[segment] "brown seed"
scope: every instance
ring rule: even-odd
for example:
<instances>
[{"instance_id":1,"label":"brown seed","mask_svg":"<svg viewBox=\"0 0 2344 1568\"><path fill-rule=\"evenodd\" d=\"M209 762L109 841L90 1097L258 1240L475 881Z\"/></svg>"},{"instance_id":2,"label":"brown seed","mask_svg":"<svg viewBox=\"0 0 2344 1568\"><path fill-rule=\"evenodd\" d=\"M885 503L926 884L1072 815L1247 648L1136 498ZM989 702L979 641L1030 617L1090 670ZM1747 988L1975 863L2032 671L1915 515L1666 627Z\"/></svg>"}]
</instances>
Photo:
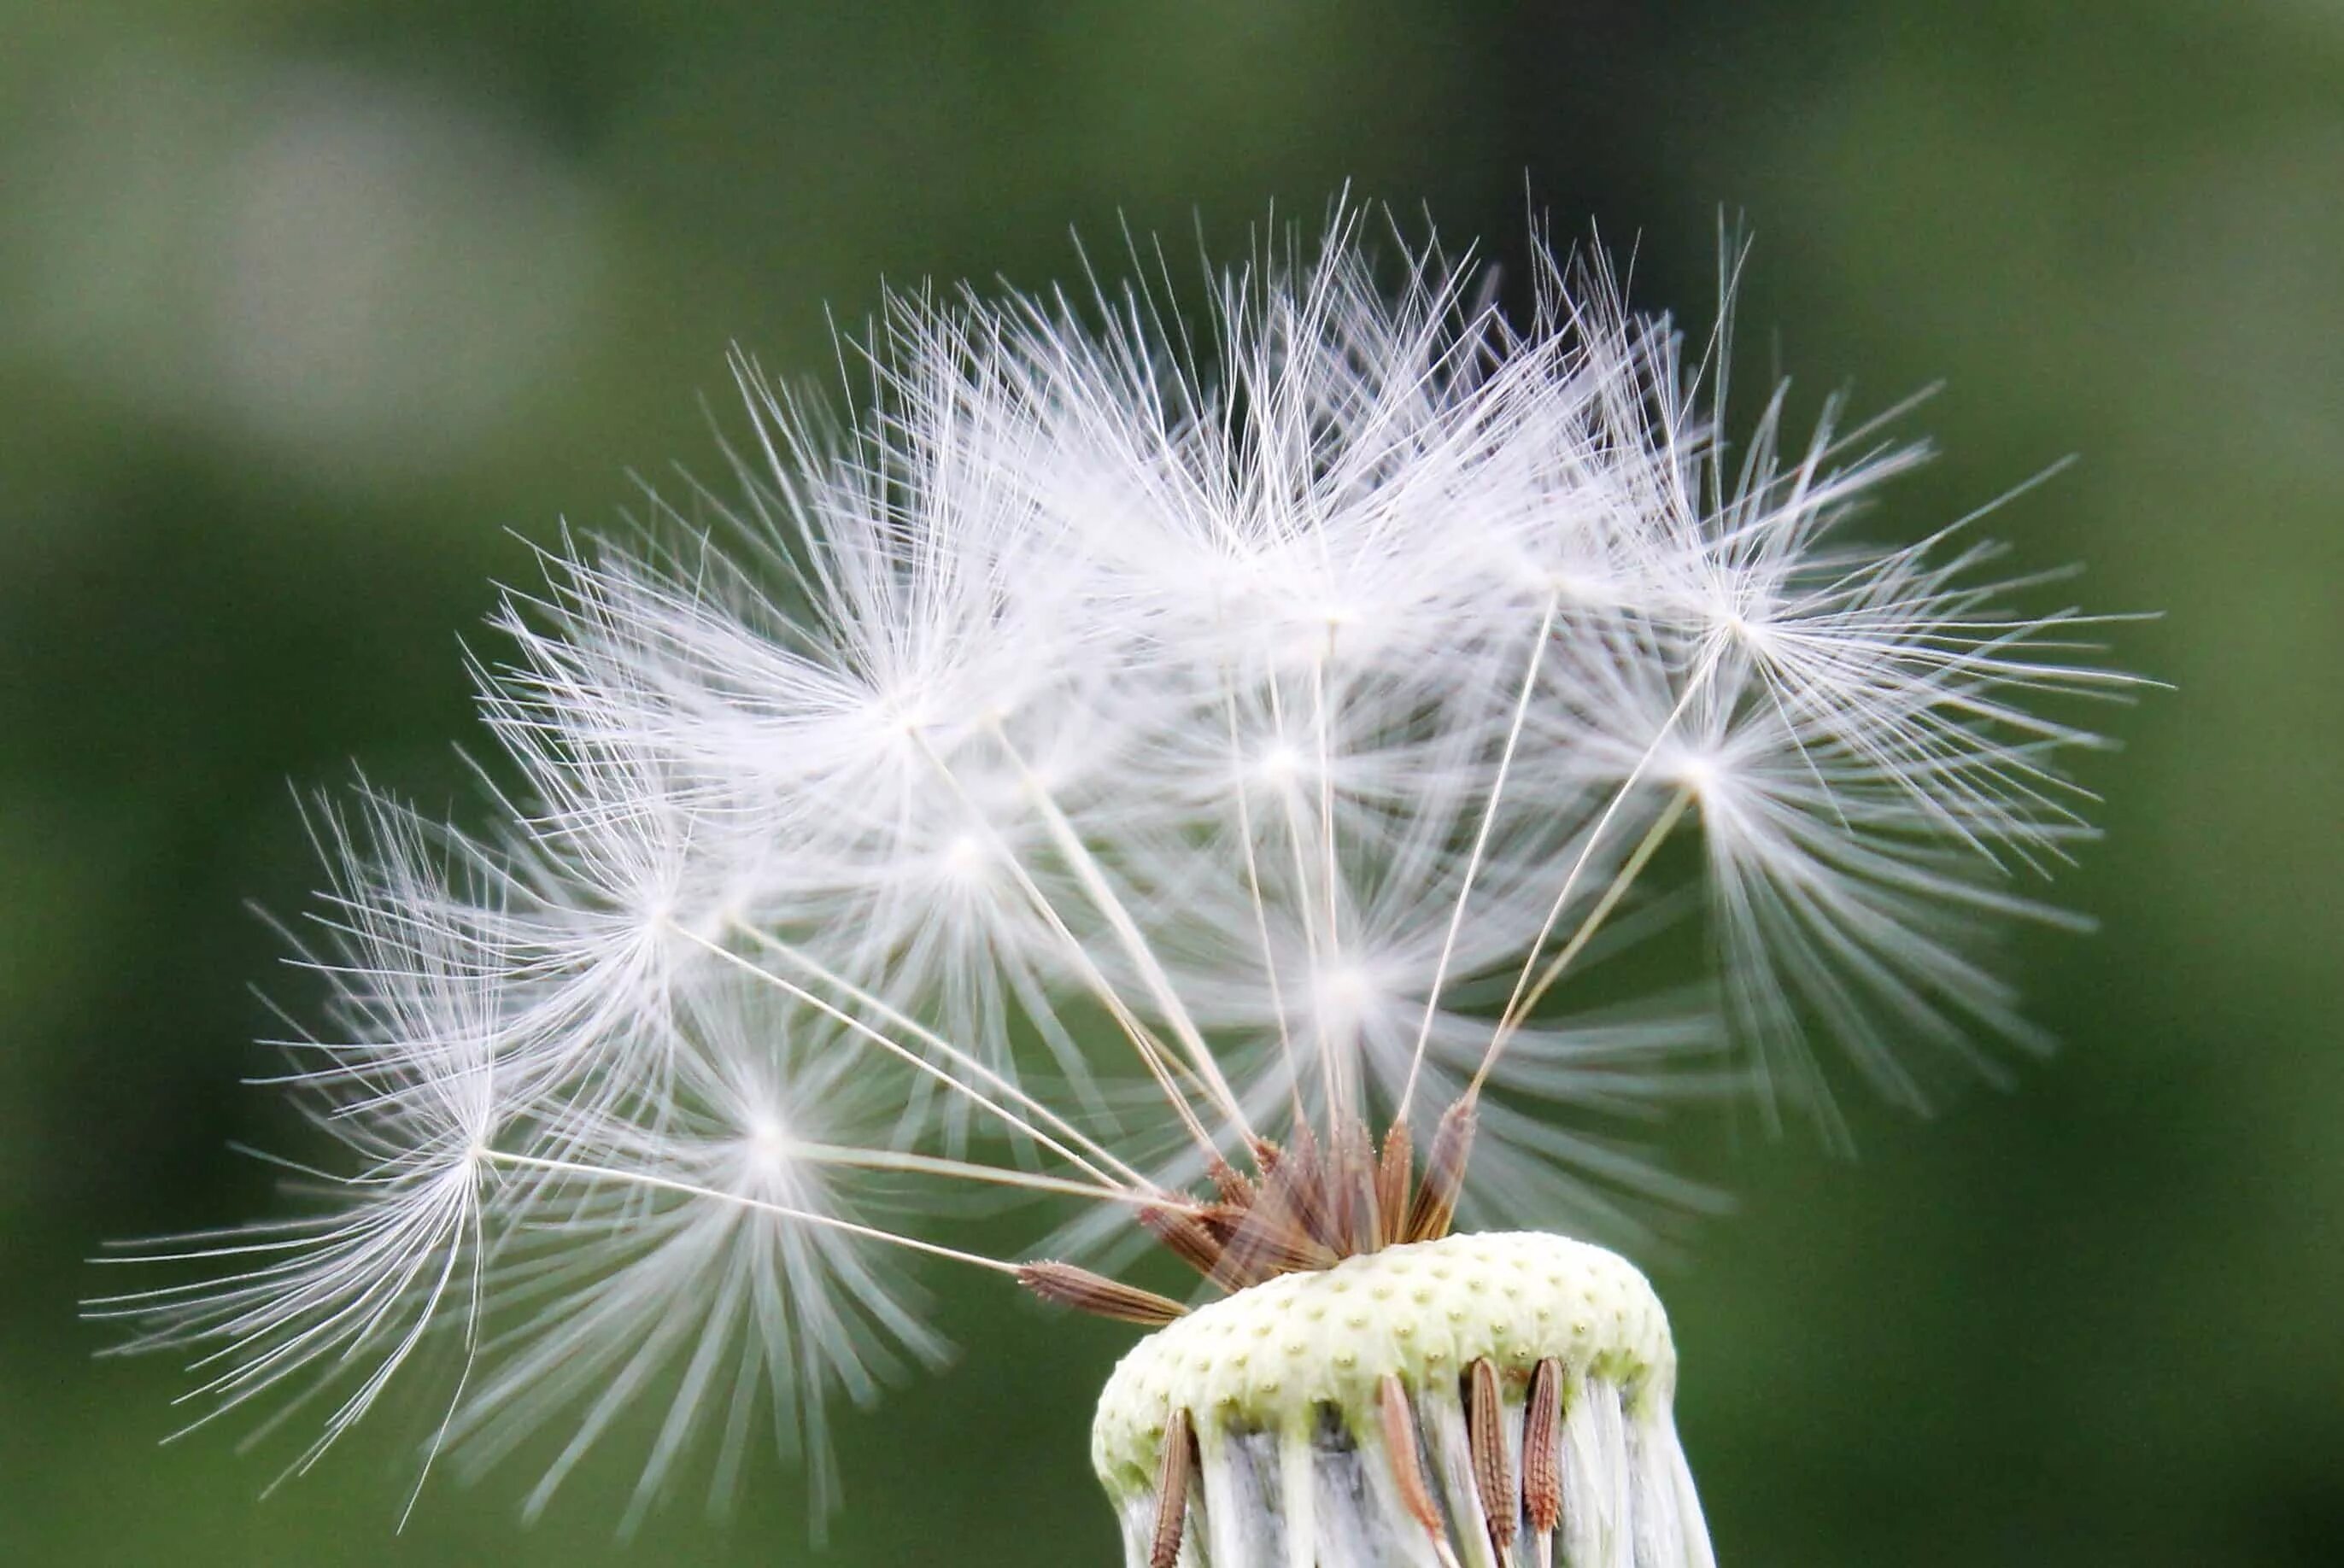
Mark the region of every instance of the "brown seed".
<instances>
[{"instance_id":1,"label":"brown seed","mask_svg":"<svg viewBox=\"0 0 2344 1568\"><path fill-rule=\"evenodd\" d=\"M1258 1190L1253 1181L1226 1161L1215 1155L1208 1169L1208 1175L1223 1202L1241 1208L1252 1203Z\"/></svg>"},{"instance_id":2,"label":"brown seed","mask_svg":"<svg viewBox=\"0 0 2344 1568\"><path fill-rule=\"evenodd\" d=\"M1334 1140L1333 1177L1342 1251L1347 1256L1372 1252L1379 1245L1375 1152L1372 1140L1364 1123L1349 1119L1338 1127Z\"/></svg>"},{"instance_id":3,"label":"brown seed","mask_svg":"<svg viewBox=\"0 0 2344 1568\"><path fill-rule=\"evenodd\" d=\"M1213 1277L1227 1289L1238 1290L1283 1273L1324 1269L1337 1261L1335 1252L1318 1241L1305 1222L1293 1189L1301 1173L1301 1162L1289 1153L1272 1170L1253 1203L1242 1212L1219 1205L1207 1221L1222 1238L1222 1258Z\"/></svg>"},{"instance_id":4,"label":"brown seed","mask_svg":"<svg viewBox=\"0 0 2344 1568\"><path fill-rule=\"evenodd\" d=\"M1532 1378L1526 1413L1523 1443L1523 1498L1543 1564L1551 1562L1551 1535L1560 1523L1562 1511L1561 1364L1555 1358L1541 1360Z\"/></svg>"},{"instance_id":5,"label":"brown seed","mask_svg":"<svg viewBox=\"0 0 2344 1568\"><path fill-rule=\"evenodd\" d=\"M1494 1547L1500 1560L1505 1559L1519 1531L1519 1495L1515 1489L1496 1370L1487 1359L1478 1359L1470 1368L1469 1433L1475 1484Z\"/></svg>"},{"instance_id":6,"label":"brown seed","mask_svg":"<svg viewBox=\"0 0 2344 1568\"><path fill-rule=\"evenodd\" d=\"M1442 1114L1427 1156L1424 1176L1409 1216L1407 1239L1416 1241L1436 1240L1450 1233L1470 1154L1477 1121L1477 1110L1472 1099L1462 1097Z\"/></svg>"},{"instance_id":7,"label":"brown seed","mask_svg":"<svg viewBox=\"0 0 2344 1568\"><path fill-rule=\"evenodd\" d=\"M1306 1121L1296 1123L1289 1143L1272 1176L1272 1184L1282 1184L1294 1218L1305 1234L1332 1253L1339 1251L1342 1241L1336 1228L1326 1164L1313 1130Z\"/></svg>"},{"instance_id":8,"label":"brown seed","mask_svg":"<svg viewBox=\"0 0 2344 1568\"><path fill-rule=\"evenodd\" d=\"M1157 1237L1166 1247L1207 1278L1216 1278L1224 1246L1195 1214L1166 1207L1149 1206L1139 1209L1139 1222Z\"/></svg>"},{"instance_id":9,"label":"brown seed","mask_svg":"<svg viewBox=\"0 0 2344 1568\"><path fill-rule=\"evenodd\" d=\"M1157 1477L1156 1510L1148 1568L1175 1568L1179 1553L1185 1524L1189 1482L1196 1464L1196 1446L1187 1411L1182 1408L1174 1410L1167 1424Z\"/></svg>"},{"instance_id":10,"label":"brown seed","mask_svg":"<svg viewBox=\"0 0 2344 1568\"><path fill-rule=\"evenodd\" d=\"M1379 1410L1381 1432L1393 1478L1404 1506L1428 1533L1443 1568L1459 1568L1441 1514L1431 1494L1421 1466L1417 1429L1405 1389L1397 1374L1387 1373L1379 1384Z\"/></svg>"},{"instance_id":11,"label":"brown seed","mask_svg":"<svg viewBox=\"0 0 2344 1568\"><path fill-rule=\"evenodd\" d=\"M1016 1278L1021 1285L1044 1301L1096 1315L1151 1327L1161 1326L1187 1314L1187 1308L1177 1302L1071 1264L1046 1260L1020 1265Z\"/></svg>"},{"instance_id":12,"label":"brown seed","mask_svg":"<svg viewBox=\"0 0 2344 1568\"><path fill-rule=\"evenodd\" d=\"M1379 1246L1389 1246L1406 1240L1412 1181L1413 1145L1410 1132L1406 1121L1395 1121L1386 1131L1376 1175Z\"/></svg>"}]
</instances>

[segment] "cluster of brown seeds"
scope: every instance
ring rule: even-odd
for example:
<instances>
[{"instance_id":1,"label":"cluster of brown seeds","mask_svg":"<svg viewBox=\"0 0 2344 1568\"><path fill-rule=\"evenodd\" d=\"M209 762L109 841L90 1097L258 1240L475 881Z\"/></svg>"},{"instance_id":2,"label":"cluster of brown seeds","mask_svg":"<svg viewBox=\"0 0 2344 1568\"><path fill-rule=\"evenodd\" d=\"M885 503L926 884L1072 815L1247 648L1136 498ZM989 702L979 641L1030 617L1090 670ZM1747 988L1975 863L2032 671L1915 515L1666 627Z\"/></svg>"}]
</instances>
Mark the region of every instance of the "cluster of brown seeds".
<instances>
[{"instance_id":1,"label":"cluster of brown seeds","mask_svg":"<svg viewBox=\"0 0 2344 1568\"><path fill-rule=\"evenodd\" d=\"M1476 1121L1475 1098L1469 1093L1440 1117L1419 1178L1409 1126L1396 1120L1379 1141L1357 1120L1339 1121L1323 1142L1299 1115L1288 1141L1250 1141L1251 1173L1217 1161L1209 1172L1215 1197L1203 1203L1166 1202L1139 1208L1138 1221L1209 1284L1231 1293L1286 1273L1326 1270L1343 1259L1450 1234L1470 1154ZM1541 1568L1551 1563L1551 1534L1562 1513L1561 1368L1553 1359L1540 1362L1531 1379L1518 1484L1493 1364L1478 1359L1462 1374L1475 1486L1498 1559L1509 1564L1521 1520L1530 1522ZM1187 1314L1183 1303L1071 1264L1041 1261L1022 1266L1018 1278L1026 1290L1053 1303L1154 1329ZM1399 1496L1430 1537L1443 1568L1457 1565L1442 1512L1421 1466L1421 1440L1406 1389L1397 1375L1385 1376L1379 1390L1379 1419ZM1175 1568L1183 1537L1198 1449L1187 1411L1175 1409L1167 1426L1157 1482L1149 1568Z\"/></svg>"},{"instance_id":2,"label":"cluster of brown seeds","mask_svg":"<svg viewBox=\"0 0 2344 1568\"><path fill-rule=\"evenodd\" d=\"M1467 1415L1474 1488L1496 1561L1511 1565L1522 1523L1528 1522L1537 1568L1552 1568L1554 1534L1561 1523L1563 1506L1561 1362L1550 1357L1538 1362L1531 1377L1521 1439L1521 1475L1516 1477L1500 1390L1500 1372L1488 1359L1476 1360L1464 1371L1461 1392ZM1425 1531L1442 1568L1459 1568L1448 1524L1422 1464L1422 1440L1406 1387L1398 1374L1386 1373L1378 1384L1378 1419L1395 1487L1405 1509ZM1176 1568L1185 1533L1190 1489L1200 1458L1188 1411L1176 1407L1167 1422L1155 1492L1156 1507L1148 1568Z\"/></svg>"},{"instance_id":3,"label":"cluster of brown seeds","mask_svg":"<svg viewBox=\"0 0 2344 1568\"><path fill-rule=\"evenodd\" d=\"M1475 1100L1470 1094L1455 1102L1438 1122L1420 1181L1416 1175L1413 1141L1405 1121L1393 1121L1379 1143L1361 1121L1339 1119L1323 1143L1302 1117L1284 1145L1259 1137L1250 1141L1251 1173L1217 1159L1209 1172L1216 1196L1199 1204L1173 1198L1137 1208L1137 1219L1166 1248L1221 1292L1234 1292L1282 1274L1328 1269L1341 1260L1399 1243L1434 1240L1450 1232L1470 1152L1476 1121ZM1019 1283L1045 1301L1105 1317L1157 1328L1188 1311L1177 1301L1065 1262L1044 1261L1020 1266Z\"/></svg>"}]
</instances>

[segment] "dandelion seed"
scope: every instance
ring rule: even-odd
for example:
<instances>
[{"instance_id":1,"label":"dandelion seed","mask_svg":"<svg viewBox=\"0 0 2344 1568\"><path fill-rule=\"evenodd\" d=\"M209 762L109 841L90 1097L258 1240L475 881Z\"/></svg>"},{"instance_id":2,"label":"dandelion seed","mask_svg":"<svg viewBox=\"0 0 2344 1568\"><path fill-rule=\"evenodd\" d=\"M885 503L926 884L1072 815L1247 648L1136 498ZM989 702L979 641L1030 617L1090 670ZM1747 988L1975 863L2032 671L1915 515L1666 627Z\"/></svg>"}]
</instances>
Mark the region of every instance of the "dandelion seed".
<instances>
[{"instance_id":1,"label":"dandelion seed","mask_svg":"<svg viewBox=\"0 0 2344 1568\"><path fill-rule=\"evenodd\" d=\"M101 1302L143 1348L195 1349L202 1393L225 1411L310 1381L339 1392L310 1463L434 1336L461 1342L464 1371L431 1442L482 1469L548 1427L567 1435L528 1498L534 1513L638 1402L663 1401L626 1524L675 1489L697 1448L727 1493L763 1426L834 1503L823 1410L945 1352L909 1270L935 1259L1009 1276L1044 1301L1152 1328L1108 1384L1093 1442L1131 1564L1707 1564L1711 1548L1672 1415L1677 1352L1643 1277L1567 1229L1632 1240L1651 1205L1701 1202L1634 1141L1675 1101L1738 1079L1769 1114L1837 1125L1824 1038L1892 1099L1920 1104L1930 1057L1993 1071L1995 1040L2031 1037L1983 941L2009 920L2053 918L2020 886L2087 830L2060 758L2092 737L2043 707L2127 689L2095 662L2086 618L2027 613L1966 525L1915 546L1865 547L1850 518L1922 453L1828 415L1800 446L1776 395L1738 449L1723 437L1723 334L1691 372L1669 322L1630 314L1600 261L1572 270L1543 256L1530 320L1510 325L1467 266L1426 246L1381 273L1351 211L1312 256L1273 245L1220 280L1208 324L1193 329L1137 285L1083 300L901 297L848 357L869 388L844 422L738 366L753 421L712 532L662 507L641 539L566 542L496 621L509 652L474 664L499 759L493 829L476 841L369 797L359 832L328 822L330 1042L299 1039L288 1079L354 1158L327 1214L158 1248L214 1274ZM1585 985L1605 957L1694 906L1707 907L1714 972L1635 1004ZM1047 1258L997 1260L940 1239L978 1191L1058 1205ZM1198 1276L1188 1303L1116 1280L1113 1269L1160 1246Z\"/></svg>"},{"instance_id":2,"label":"dandelion seed","mask_svg":"<svg viewBox=\"0 0 2344 1568\"><path fill-rule=\"evenodd\" d=\"M206 1277L95 1299L91 1314L136 1326L123 1350L194 1347L198 1425L268 1397L287 1402L264 1418L264 1431L316 1398L330 1404L321 1431L287 1471L305 1470L366 1412L435 1330L453 1323L470 1342L478 1332L485 1252L482 1151L502 1111L495 1060L498 1019L485 1006L484 969L494 962L495 912L482 905L460 925L434 919L435 890L462 866L454 851L436 850L414 819L369 797L359 829L330 810L320 817L320 840L342 871L319 917L326 942L305 961L333 981L340 1038L301 1038L285 1043L292 1066L283 1081L350 1159L351 1174L301 1180L310 1214L117 1250L106 1261L209 1266Z\"/></svg>"}]
</instances>

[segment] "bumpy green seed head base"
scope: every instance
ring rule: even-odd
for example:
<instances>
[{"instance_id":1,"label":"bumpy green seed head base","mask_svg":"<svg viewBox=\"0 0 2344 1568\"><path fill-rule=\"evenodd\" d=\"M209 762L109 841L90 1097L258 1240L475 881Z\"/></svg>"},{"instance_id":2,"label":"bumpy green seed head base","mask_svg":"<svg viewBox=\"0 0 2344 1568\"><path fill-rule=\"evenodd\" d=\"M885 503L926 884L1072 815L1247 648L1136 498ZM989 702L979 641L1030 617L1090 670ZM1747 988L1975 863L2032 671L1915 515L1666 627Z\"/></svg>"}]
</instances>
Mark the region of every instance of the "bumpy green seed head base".
<instances>
[{"instance_id":1,"label":"bumpy green seed head base","mask_svg":"<svg viewBox=\"0 0 2344 1568\"><path fill-rule=\"evenodd\" d=\"M1672 1422L1677 1362L1663 1310L1642 1275L1619 1257L1581 1242L1536 1233L1457 1235L1349 1258L1324 1271L1282 1275L1202 1308L1148 1336L1119 1363L1098 1402L1092 1459L1117 1512L1127 1568L1714 1568L1695 1490Z\"/></svg>"},{"instance_id":2,"label":"bumpy green seed head base","mask_svg":"<svg viewBox=\"0 0 2344 1568\"><path fill-rule=\"evenodd\" d=\"M1165 1426L1175 1408L1187 1409L1196 1428L1285 1429L1309 1423L1329 1405L1352 1422L1366 1422L1384 1375L1396 1372L1412 1392L1455 1380L1477 1359L1490 1360L1517 1398L1541 1360L1557 1358L1569 1374L1595 1377L1632 1392L1638 1402L1672 1397L1676 1360L1662 1307L1640 1271L1603 1249L1557 1236L1522 1232L1455 1235L1346 1259L1327 1271L1286 1274L1201 1308L1140 1342L1117 1366L1097 1403L1092 1459L1102 1482L1117 1496L1154 1485Z\"/></svg>"}]
</instances>

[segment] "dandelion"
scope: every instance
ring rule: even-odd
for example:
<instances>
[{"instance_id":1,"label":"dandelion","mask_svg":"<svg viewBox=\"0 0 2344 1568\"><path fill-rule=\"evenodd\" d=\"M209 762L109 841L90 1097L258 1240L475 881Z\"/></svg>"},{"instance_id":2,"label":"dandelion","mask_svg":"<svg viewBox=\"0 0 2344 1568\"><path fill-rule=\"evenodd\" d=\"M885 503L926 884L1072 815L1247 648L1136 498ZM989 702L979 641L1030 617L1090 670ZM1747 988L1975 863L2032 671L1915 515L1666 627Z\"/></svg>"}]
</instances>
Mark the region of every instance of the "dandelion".
<instances>
[{"instance_id":1,"label":"dandelion","mask_svg":"<svg viewBox=\"0 0 2344 1568\"><path fill-rule=\"evenodd\" d=\"M1738 450L1723 437L1723 334L1690 370L1670 322L1629 313L1609 272L1544 257L1527 322L1496 311L1471 265L1404 246L1395 276L1341 210L1315 253L1272 246L1226 276L1197 324L1137 284L1071 298L898 297L852 358L869 380L844 420L737 366L752 417L732 493L621 540L568 541L496 618L505 650L474 664L490 732L493 828L460 835L370 794L320 835L332 882L308 949L336 1028L291 1040L286 1078L352 1161L301 1178L317 1214L126 1251L199 1272L97 1302L145 1348L195 1350L203 1420L307 1388L336 1398L305 1469L428 1344L460 1366L426 1451L480 1469L550 1425L568 1435L528 1499L533 1512L638 1402L663 1399L630 1524L709 1450L721 1499L767 1428L835 1503L823 1411L945 1352L914 1275L937 1260L1004 1276L1046 1301L1148 1328L1104 1392L1092 1444L1132 1565L1706 1564L1712 1552L1672 1412L1677 1359L1662 1307L1634 1268L1581 1236L1632 1239L1653 1203L1702 1201L1635 1144L1635 1129L1685 1095L1732 1090L1836 1128L1824 1040L1892 1098L1919 1104L1930 1058L1994 1070L1995 1041L2030 1038L1985 943L2010 919L2057 919L2018 887L2086 830L2060 759L2092 737L2039 709L2127 687L2093 662L2087 618L2024 611L1966 525L1913 547L1864 546L1850 519L1921 452L1827 417L1793 453L1779 394ZM1637 1003L1587 977L1645 934L1689 918L1709 931L1712 971ZM939 1240L978 1191L1056 1206L1046 1257L998 1259ZM1159 1249L1197 1277L1185 1302L1116 1277Z\"/></svg>"}]
</instances>

